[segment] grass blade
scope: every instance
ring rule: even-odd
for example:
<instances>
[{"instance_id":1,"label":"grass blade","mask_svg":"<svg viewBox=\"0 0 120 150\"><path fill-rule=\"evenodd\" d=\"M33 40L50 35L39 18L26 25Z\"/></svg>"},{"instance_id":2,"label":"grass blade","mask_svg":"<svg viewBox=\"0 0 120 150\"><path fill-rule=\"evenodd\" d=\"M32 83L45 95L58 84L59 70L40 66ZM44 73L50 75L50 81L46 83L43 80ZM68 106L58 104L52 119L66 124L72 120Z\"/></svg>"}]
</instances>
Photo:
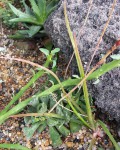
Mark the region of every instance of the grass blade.
<instances>
[{"instance_id":1,"label":"grass blade","mask_svg":"<svg viewBox=\"0 0 120 150\"><path fill-rule=\"evenodd\" d=\"M67 14L66 5L66 3L64 3L64 12L66 25L70 39L73 47L76 58L79 71L81 77L84 78L85 75L84 70L81 59L78 49L76 41L74 36L73 35L72 31L71 30ZM89 123L90 123L92 128L94 129L94 122L91 109L89 100L89 96L87 87L86 80L83 82L83 90L86 106L87 112Z\"/></svg>"},{"instance_id":2,"label":"grass blade","mask_svg":"<svg viewBox=\"0 0 120 150\"><path fill-rule=\"evenodd\" d=\"M112 142L114 146L116 149L116 150L120 150L120 146L119 146L110 132L106 126L102 121L98 120L98 122L103 129L104 131L108 136Z\"/></svg>"},{"instance_id":3,"label":"grass blade","mask_svg":"<svg viewBox=\"0 0 120 150\"><path fill-rule=\"evenodd\" d=\"M103 65L98 69L91 74L88 78L88 80L95 79L93 78L98 78L107 72L108 72L113 69L119 67L120 67L120 60L113 60L113 61Z\"/></svg>"},{"instance_id":4,"label":"grass blade","mask_svg":"<svg viewBox=\"0 0 120 150\"><path fill-rule=\"evenodd\" d=\"M0 144L0 148L12 149L21 150L32 150L28 148L20 145L18 144Z\"/></svg>"}]
</instances>

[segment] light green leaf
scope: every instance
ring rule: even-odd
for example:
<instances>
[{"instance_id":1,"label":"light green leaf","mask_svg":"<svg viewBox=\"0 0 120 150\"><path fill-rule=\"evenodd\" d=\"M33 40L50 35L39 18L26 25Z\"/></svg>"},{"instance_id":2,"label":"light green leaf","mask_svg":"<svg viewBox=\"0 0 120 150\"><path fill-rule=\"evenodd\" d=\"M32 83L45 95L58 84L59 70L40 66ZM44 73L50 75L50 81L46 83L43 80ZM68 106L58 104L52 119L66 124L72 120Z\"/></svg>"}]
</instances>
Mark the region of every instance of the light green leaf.
<instances>
[{"instance_id":1,"label":"light green leaf","mask_svg":"<svg viewBox=\"0 0 120 150\"><path fill-rule=\"evenodd\" d=\"M40 11L38 6L35 1L36 0L29 0L31 4L32 8L32 9L36 16L37 15L39 18L40 16ZM40 0L40 1L41 1L42 0Z\"/></svg>"},{"instance_id":2,"label":"light green leaf","mask_svg":"<svg viewBox=\"0 0 120 150\"><path fill-rule=\"evenodd\" d=\"M104 123L100 120L98 120L98 122L103 129L104 131L108 136L112 142L114 146L116 149L116 150L120 150L120 146L119 146L110 132Z\"/></svg>"},{"instance_id":3,"label":"light green leaf","mask_svg":"<svg viewBox=\"0 0 120 150\"><path fill-rule=\"evenodd\" d=\"M59 134L55 128L54 127L50 127L49 129L50 137L52 141L52 145L55 147L56 147L62 144L62 141Z\"/></svg>"},{"instance_id":4,"label":"light green leaf","mask_svg":"<svg viewBox=\"0 0 120 150\"><path fill-rule=\"evenodd\" d=\"M31 116L27 116L29 117L24 117L24 121L26 125L28 125L32 123Z\"/></svg>"},{"instance_id":5,"label":"light green leaf","mask_svg":"<svg viewBox=\"0 0 120 150\"><path fill-rule=\"evenodd\" d=\"M63 110L61 106L57 106L56 111L56 113L62 116L64 116Z\"/></svg>"},{"instance_id":6,"label":"light green leaf","mask_svg":"<svg viewBox=\"0 0 120 150\"><path fill-rule=\"evenodd\" d=\"M38 104L37 108L37 112L40 113L45 113L47 110L47 105L43 102L40 107Z\"/></svg>"},{"instance_id":7,"label":"light green leaf","mask_svg":"<svg viewBox=\"0 0 120 150\"><path fill-rule=\"evenodd\" d=\"M47 6L47 15L48 15L55 9L57 4L58 4L58 0L51 0Z\"/></svg>"},{"instance_id":8,"label":"light green leaf","mask_svg":"<svg viewBox=\"0 0 120 150\"><path fill-rule=\"evenodd\" d=\"M34 17L28 14L24 13L21 11L17 9L11 4L9 2L9 6L16 16L20 17L21 18L32 18Z\"/></svg>"},{"instance_id":9,"label":"light green leaf","mask_svg":"<svg viewBox=\"0 0 120 150\"><path fill-rule=\"evenodd\" d=\"M37 0L38 5L40 13L42 18L45 18L46 16L46 0Z\"/></svg>"},{"instance_id":10,"label":"light green leaf","mask_svg":"<svg viewBox=\"0 0 120 150\"><path fill-rule=\"evenodd\" d=\"M28 31L29 37L33 37L36 33L38 33L41 28L41 26L31 26Z\"/></svg>"},{"instance_id":11,"label":"light green leaf","mask_svg":"<svg viewBox=\"0 0 120 150\"><path fill-rule=\"evenodd\" d=\"M71 133L70 132L64 125L59 126L57 125L56 127L61 134L65 136L67 136Z\"/></svg>"},{"instance_id":12,"label":"light green leaf","mask_svg":"<svg viewBox=\"0 0 120 150\"><path fill-rule=\"evenodd\" d=\"M56 67L56 60L54 58L52 68Z\"/></svg>"},{"instance_id":13,"label":"light green leaf","mask_svg":"<svg viewBox=\"0 0 120 150\"><path fill-rule=\"evenodd\" d=\"M8 21L13 22L20 22L29 23L37 25L42 25L39 23L38 22L35 18L31 17L27 18L23 17L24 18L15 18Z\"/></svg>"},{"instance_id":14,"label":"light green leaf","mask_svg":"<svg viewBox=\"0 0 120 150\"><path fill-rule=\"evenodd\" d=\"M48 118L47 121L48 126L49 126L51 127L56 125L60 122L56 119L52 118Z\"/></svg>"},{"instance_id":15,"label":"light green leaf","mask_svg":"<svg viewBox=\"0 0 120 150\"><path fill-rule=\"evenodd\" d=\"M30 127L25 127L24 126L23 131L27 139L31 139L31 137L32 137L34 133L37 129L41 123L39 122L38 122L34 124Z\"/></svg>"},{"instance_id":16,"label":"light green leaf","mask_svg":"<svg viewBox=\"0 0 120 150\"><path fill-rule=\"evenodd\" d=\"M75 78L79 79L81 78L77 75L71 75Z\"/></svg>"},{"instance_id":17,"label":"light green leaf","mask_svg":"<svg viewBox=\"0 0 120 150\"><path fill-rule=\"evenodd\" d=\"M113 54L115 55L111 55L110 57L115 60L120 60L120 54Z\"/></svg>"},{"instance_id":18,"label":"light green leaf","mask_svg":"<svg viewBox=\"0 0 120 150\"><path fill-rule=\"evenodd\" d=\"M30 6L29 8L28 6L25 2L25 0L22 0L23 6L24 4L26 14L33 15L34 15L31 9L30 10Z\"/></svg>"},{"instance_id":19,"label":"light green leaf","mask_svg":"<svg viewBox=\"0 0 120 150\"><path fill-rule=\"evenodd\" d=\"M29 104L30 106L37 107L38 103L39 105L39 101L38 97L33 96L33 97Z\"/></svg>"},{"instance_id":20,"label":"light green leaf","mask_svg":"<svg viewBox=\"0 0 120 150\"><path fill-rule=\"evenodd\" d=\"M52 53L53 55L59 52L61 50L59 48L55 48L55 49L51 51L51 55Z\"/></svg>"},{"instance_id":21,"label":"light green leaf","mask_svg":"<svg viewBox=\"0 0 120 150\"><path fill-rule=\"evenodd\" d=\"M94 85L98 84L100 81L98 78L95 82L93 82Z\"/></svg>"},{"instance_id":22,"label":"light green leaf","mask_svg":"<svg viewBox=\"0 0 120 150\"><path fill-rule=\"evenodd\" d=\"M48 105L49 99L49 94L48 96L44 96L40 98L40 101L46 103L44 104Z\"/></svg>"},{"instance_id":23,"label":"light green leaf","mask_svg":"<svg viewBox=\"0 0 120 150\"><path fill-rule=\"evenodd\" d=\"M28 148L20 145L18 144L0 144L0 148L10 149L23 150L32 150Z\"/></svg>"},{"instance_id":24,"label":"light green leaf","mask_svg":"<svg viewBox=\"0 0 120 150\"><path fill-rule=\"evenodd\" d=\"M70 122L70 130L72 133L77 132L81 129L82 126L79 124L72 122Z\"/></svg>"},{"instance_id":25,"label":"light green leaf","mask_svg":"<svg viewBox=\"0 0 120 150\"><path fill-rule=\"evenodd\" d=\"M47 126L46 121L44 121L44 123L39 126L37 130L39 134L40 133L43 131L44 131L44 130Z\"/></svg>"},{"instance_id":26,"label":"light green leaf","mask_svg":"<svg viewBox=\"0 0 120 150\"><path fill-rule=\"evenodd\" d=\"M47 57L49 54L49 50L48 50L44 48L40 48L39 50L45 54Z\"/></svg>"},{"instance_id":27,"label":"light green leaf","mask_svg":"<svg viewBox=\"0 0 120 150\"><path fill-rule=\"evenodd\" d=\"M93 78L98 78L107 72L108 72L113 69L117 67L120 67L120 60L113 60L113 61L103 65L98 69L91 74L88 78L88 80L95 79Z\"/></svg>"}]
</instances>

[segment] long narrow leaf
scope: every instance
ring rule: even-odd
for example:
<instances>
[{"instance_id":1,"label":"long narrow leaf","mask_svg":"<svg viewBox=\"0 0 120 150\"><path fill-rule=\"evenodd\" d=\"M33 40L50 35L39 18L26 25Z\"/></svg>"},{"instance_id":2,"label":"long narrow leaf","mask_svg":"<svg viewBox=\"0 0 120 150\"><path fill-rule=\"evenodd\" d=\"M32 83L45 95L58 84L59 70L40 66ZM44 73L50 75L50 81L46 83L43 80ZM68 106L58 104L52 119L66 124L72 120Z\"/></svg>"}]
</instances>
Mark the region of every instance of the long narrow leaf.
<instances>
[{"instance_id":1,"label":"long narrow leaf","mask_svg":"<svg viewBox=\"0 0 120 150\"><path fill-rule=\"evenodd\" d=\"M0 144L0 148L12 149L21 150L32 150L28 148L20 145L18 144Z\"/></svg>"},{"instance_id":2,"label":"long narrow leaf","mask_svg":"<svg viewBox=\"0 0 120 150\"><path fill-rule=\"evenodd\" d=\"M84 70L81 58L79 52L76 39L74 36L70 27L70 24L68 18L66 6L66 4L64 1L64 9L65 21L69 36L72 44L76 59L79 72L81 77L84 78L85 76ZM91 109L90 104L88 90L86 80L83 82L83 90L84 96L86 107L88 117L89 123L90 123L92 128L94 129L95 128L94 126L94 122Z\"/></svg>"},{"instance_id":3,"label":"long narrow leaf","mask_svg":"<svg viewBox=\"0 0 120 150\"><path fill-rule=\"evenodd\" d=\"M5 109L0 112L0 115L2 115L9 110L10 106L16 102L23 94L32 84L33 86L33 83L45 73L43 72L45 71L41 70L35 74L26 85L22 88L21 89L13 98L5 108ZM48 67L51 62L51 59L53 59L48 57L44 65L42 66Z\"/></svg>"},{"instance_id":4,"label":"long narrow leaf","mask_svg":"<svg viewBox=\"0 0 120 150\"><path fill-rule=\"evenodd\" d=\"M110 132L106 126L102 121L98 120L98 122L103 129L104 131L108 136L112 142L114 146L116 149L116 150L120 150L120 146L119 146Z\"/></svg>"},{"instance_id":5,"label":"long narrow leaf","mask_svg":"<svg viewBox=\"0 0 120 150\"><path fill-rule=\"evenodd\" d=\"M55 128L53 127L49 127L49 129L50 137L52 141L52 145L55 147L56 147L62 144L62 141L59 134Z\"/></svg>"},{"instance_id":6,"label":"long narrow leaf","mask_svg":"<svg viewBox=\"0 0 120 150\"><path fill-rule=\"evenodd\" d=\"M36 122L38 123L33 123L35 124L31 125L31 127L25 127L24 126L23 131L27 139L30 140L31 139L35 132L38 128L40 126L41 122Z\"/></svg>"},{"instance_id":7,"label":"long narrow leaf","mask_svg":"<svg viewBox=\"0 0 120 150\"><path fill-rule=\"evenodd\" d=\"M25 0L23 0L23 4L25 8L25 12L30 15L33 15L34 14L30 8L31 7L27 7L29 6L25 3Z\"/></svg>"},{"instance_id":8,"label":"long narrow leaf","mask_svg":"<svg viewBox=\"0 0 120 150\"><path fill-rule=\"evenodd\" d=\"M0 116L0 126L3 122L4 124L4 121L8 119L9 117L10 116L18 113L23 110L23 108L27 106L31 99L32 98L28 98L28 99L22 102L14 107L10 110L4 114Z\"/></svg>"},{"instance_id":9,"label":"long narrow leaf","mask_svg":"<svg viewBox=\"0 0 120 150\"><path fill-rule=\"evenodd\" d=\"M9 106L8 104L5 109L0 113L1 117L0 115L0 124L1 124L8 118L10 117L8 116L15 114L14 112L14 108L11 109L12 113L9 114L9 110L7 116L2 115L7 111L5 110L8 110L12 103L13 104L19 97L19 95L17 95L14 100L15 101L11 101ZM36 96L40 97L43 96L48 95L57 90L61 87L60 84L56 84L58 85L55 85L41 93L39 95L39 92ZM80 82L80 79L70 79L68 80L67 80L63 82L62 81L62 86L64 87L76 85ZM120 65L120 60L115 60L107 64L105 64L105 68L107 68L107 71L109 71L115 67L119 67ZM88 78L88 80L90 80L98 77L97 73L95 73L96 72L103 67L104 67L104 65L93 73L95 74L92 76L92 73ZM24 103L24 107L23 108L27 106L28 104L32 99L33 98L29 98L22 103ZM19 108L20 105L19 104L15 106L19 111L20 112L21 107ZM110 67L110 64L113 63L112 67ZM106 72L105 71L103 72L99 75L103 75L101 74Z\"/></svg>"},{"instance_id":10,"label":"long narrow leaf","mask_svg":"<svg viewBox=\"0 0 120 150\"><path fill-rule=\"evenodd\" d=\"M114 60L110 62L101 66L101 67L92 73L88 78L88 80L95 79L93 78L98 78L107 72L108 72L113 69L119 67L120 67L120 60Z\"/></svg>"},{"instance_id":11,"label":"long narrow leaf","mask_svg":"<svg viewBox=\"0 0 120 150\"><path fill-rule=\"evenodd\" d=\"M15 18L8 21L13 22L20 22L29 23L37 25L41 25L41 23L40 23L36 20L37 19L33 17L29 17L27 18L23 17L21 18Z\"/></svg>"},{"instance_id":12,"label":"long narrow leaf","mask_svg":"<svg viewBox=\"0 0 120 150\"><path fill-rule=\"evenodd\" d=\"M35 0L29 0L31 4L32 8L33 11L36 16L40 17L40 11L38 5L37 5ZM40 0L40 1L41 1L42 0Z\"/></svg>"},{"instance_id":13,"label":"long narrow leaf","mask_svg":"<svg viewBox=\"0 0 120 150\"><path fill-rule=\"evenodd\" d=\"M41 16L42 15L46 12L46 0L37 0L38 5Z\"/></svg>"},{"instance_id":14,"label":"long narrow leaf","mask_svg":"<svg viewBox=\"0 0 120 150\"><path fill-rule=\"evenodd\" d=\"M32 16L28 14L24 13L21 11L17 9L11 4L9 2L9 6L16 16L20 17L23 18L21 17L26 18L31 18Z\"/></svg>"}]
</instances>

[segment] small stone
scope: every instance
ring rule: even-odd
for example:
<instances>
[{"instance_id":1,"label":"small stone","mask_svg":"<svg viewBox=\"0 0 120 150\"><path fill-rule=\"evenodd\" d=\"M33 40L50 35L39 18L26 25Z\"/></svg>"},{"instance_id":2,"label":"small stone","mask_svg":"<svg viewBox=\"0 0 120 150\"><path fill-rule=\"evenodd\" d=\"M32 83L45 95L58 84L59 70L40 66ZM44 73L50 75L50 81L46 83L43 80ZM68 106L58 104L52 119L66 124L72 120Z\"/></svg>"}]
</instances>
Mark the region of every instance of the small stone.
<instances>
[{"instance_id":1,"label":"small stone","mask_svg":"<svg viewBox=\"0 0 120 150\"><path fill-rule=\"evenodd\" d=\"M66 143L67 147L73 147L73 142L68 142Z\"/></svg>"},{"instance_id":2,"label":"small stone","mask_svg":"<svg viewBox=\"0 0 120 150\"><path fill-rule=\"evenodd\" d=\"M17 135L20 135L21 133L22 132L17 132Z\"/></svg>"},{"instance_id":3,"label":"small stone","mask_svg":"<svg viewBox=\"0 0 120 150\"><path fill-rule=\"evenodd\" d=\"M49 140L46 140L44 145L47 147L50 143L49 144Z\"/></svg>"},{"instance_id":4,"label":"small stone","mask_svg":"<svg viewBox=\"0 0 120 150\"><path fill-rule=\"evenodd\" d=\"M7 134L9 135L10 138L12 134L11 133Z\"/></svg>"},{"instance_id":5,"label":"small stone","mask_svg":"<svg viewBox=\"0 0 120 150\"><path fill-rule=\"evenodd\" d=\"M11 138L12 143L14 140L14 138Z\"/></svg>"}]
</instances>

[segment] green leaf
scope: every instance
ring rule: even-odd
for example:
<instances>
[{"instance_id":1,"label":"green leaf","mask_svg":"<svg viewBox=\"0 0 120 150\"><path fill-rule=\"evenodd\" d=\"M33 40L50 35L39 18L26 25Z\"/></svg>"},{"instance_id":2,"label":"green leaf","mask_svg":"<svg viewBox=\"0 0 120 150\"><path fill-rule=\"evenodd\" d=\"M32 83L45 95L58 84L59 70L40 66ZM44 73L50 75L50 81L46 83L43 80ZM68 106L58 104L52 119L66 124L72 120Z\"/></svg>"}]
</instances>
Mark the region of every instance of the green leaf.
<instances>
[{"instance_id":1,"label":"green leaf","mask_svg":"<svg viewBox=\"0 0 120 150\"><path fill-rule=\"evenodd\" d=\"M46 0L37 0L38 5L41 16L43 19L43 21L46 16Z\"/></svg>"},{"instance_id":2,"label":"green leaf","mask_svg":"<svg viewBox=\"0 0 120 150\"><path fill-rule=\"evenodd\" d=\"M63 112L66 119L66 122L69 122L71 117L72 112L68 111L70 110L64 109L63 108ZM70 107L67 103L66 108L70 109Z\"/></svg>"},{"instance_id":3,"label":"green leaf","mask_svg":"<svg viewBox=\"0 0 120 150\"><path fill-rule=\"evenodd\" d=\"M40 98L40 101L46 103L44 104L48 105L49 99L49 94L48 96L44 96Z\"/></svg>"},{"instance_id":4,"label":"green leaf","mask_svg":"<svg viewBox=\"0 0 120 150\"><path fill-rule=\"evenodd\" d=\"M38 33L41 28L41 26L31 26L28 31L29 37L33 37L36 33Z\"/></svg>"},{"instance_id":5,"label":"green leaf","mask_svg":"<svg viewBox=\"0 0 120 150\"><path fill-rule=\"evenodd\" d=\"M52 68L56 67L56 63L58 62L55 61L58 61L54 59L53 62Z\"/></svg>"},{"instance_id":6,"label":"green leaf","mask_svg":"<svg viewBox=\"0 0 120 150\"><path fill-rule=\"evenodd\" d=\"M51 0L47 6L47 15L48 15L55 9L58 2L58 0Z\"/></svg>"},{"instance_id":7,"label":"green leaf","mask_svg":"<svg viewBox=\"0 0 120 150\"><path fill-rule=\"evenodd\" d=\"M59 52L61 50L59 48L55 48L55 49L51 51L51 55L52 53L53 55Z\"/></svg>"},{"instance_id":8,"label":"green leaf","mask_svg":"<svg viewBox=\"0 0 120 150\"><path fill-rule=\"evenodd\" d=\"M28 34L27 30L22 30L22 33L19 29L14 35L9 35L9 38L16 39L24 39L28 37L27 32Z\"/></svg>"},{"instance_id":9,"label":"green leaf","mask_svg":"<svg viewBox=\"0 0 120 150\"><path fill-rule=\"evenodd\" d=\"M93 78L98 78L107 72L108 72L113 69L117 67L120 67L120 60L113 60L113 61L103 65L98 69L91 74L88 78L88 80L95 79Z\"/></svg>"},{"instance_id":10,"label":"green leaf","mask_svg":"<svg viewBox=\"0 0 120 150\"><path fill-rule=\"evenodd\" d=\"M50 137L52 141L52 145L55 147L56 147L62 144L62 141L59 134L55 128L53 127L49 127L49 129Z\"/></svg>"},{"instance_id":11,"label":"green leaf","mask_svg":"<svg viewBox=\"0 0 120 150\"><path fill-rule=\"evenodd\" d=\"M37 107L38 103L39 105L39 101L38 97L33 96L33 97L29 104L30 106Z\"/></svg>"},{"instance_id":12,"label":"green leaf","mask_svg":"<svg viewBox=\"0 0 120 150\"><path fill-rule=\"evenodd\" d=\"M40 133L43 131L44 131L44 130L47 126L46 122L44 120L44 123L39 126L37 130L39 134Z\"/></svg>"},{"instance_id":13,"label":"green leaf","mask_svg":"<svg viewBox=\"0 0 120 150\"><path fill-rule=\"evenodd\" d=\"M24 121L26 125L28 125L32 123L31 116L27 116L29 117L24 117Z\"/></svg>"},{"instance_id":14,"label":"green leaf","mask_svg":"<svg viewBox=\"0 0 120 150\"><path fill-rule=\"evenodd\" d=\"M115 60L120 60L120 54L113 54L115 55L111 55L110 57Z\"/></svg>"},{"instance_id":15,"label":"green leaf","mask_svg":"<svg viewBox=\"0 0 120 150\"><path fill-rule=\"evenodd\" d=\"M37 109L38 114L39 113L43 113L47 112L47 106L44 102L39 106L38 104Z\"/></svg>"},{"instance_id":16,"label":"green leaf","mask_svg":"<svg viewBox=\"0 0 120 150\"><path fill-rule=\"evenodd\" d=\"M27 18L23 17L24 18L15 18L8 21L13 22L18 22L29 23L37 25L42 25L39 23L38 22L35 18L31 17Z\"/></svg>"},{"instance_id":17,"label":"green leaf","mask_svg":"<svg viewBox=\"0 0 120 150\"><path fill-rule=\"evenodd\" d=\"M0 144L0 148L12 149L21 150L32 150L28 148L20 145L18 144Z\"/></svg>"},{"instance_id":18,"label":"green leaf","mask_svg":"<svg viewBox=\"0 0 120 150\"><path fill-rule=\"evenodd\" d=\"M61 134L65 136L68 136L70 133L70 131L63 125L58 126L58 124L56 127Z\"/></svg>"},{"instance_id":19,"label":"green leaf","mask_svg":"<svg viewBox=\"0 0 120 150\"><path fill-rule=\"evenodd\" d=\"M49 50L48 50L44 48L40 48L39 50L45 54L47 57L49 54Z\"/></svg>"},{"instance_id":20,"label":"green leaf","mask_svg":"<svg viewBox=\"0 0 120 150\"><path fill-rule=\"evenodd\" d=\"M57 119L52 118L48 118L47 121L48 126L53 127L51 126L56 126L59 122L59 120Z\"/></svg>"},{"instance_id":21,"label":"green leaf","mask_svg":"<svg viewBox=\"0 0 120 150\"><path fill-rule=\"evenodd\" d=\"M17 9L11 4L9 2L9 6L16 16L20 17L21 18L33 18L33 16L29 15L25 13L24 13L21 11Z\"/></svg>"},{"instance_id":22,"label":"green leaf","mask_svg":"<svg viewBox=\"0 0 120 150\"><path fill-rule=\"evenodd\" d=\"M63 110L61 106L57 106L56 111L56 113L62 116L64 116Z\"/></svg>"},{"instance_id":23,"label":"green leaf","mask_svg":"<svg viewBox=\"0 0 120 150\"><path fill-rule=\"evenodd\" d=\"M25 127L24 126L23 131L27 139L31 139L31 138L41 123L39 122L38 122L34 124L30 127Z\"/></svg>"},{"instance_id":24,"label":"green leaf","mask_svg":"<svg viewBox=\"0 0 120 150\"><path fill-rule=\"evenodd\" d=\"M31 9L30 10L30 6L29 8L28 6L25 2L25 0L22 0L23 6L24 4L26 14L33 15L34 15Z\"/></svg>"},{"instance_id":25,"label":"green leaf","mask_svg":"<svg viewBox=\"0 0 120 150\"><path fill-rule=\"evenodd\" d=\"M35 1L36 0L29 0L31 4L32 8L33 11L36 16L40 19L40 15L41 17L40 12L40 11L38 6ZM42 0L40 0L40 1L41 1Z\"/></svg>"},{"instance_id":26,"label":"green leaf","mask_svg":"<svg viewBox=\"0 0 120 150\"><path fill-rule=\"evenodd\" d=\"M98 78L97 80L93 82L94 85L98 84L100 81Z\"/></svg>"},{"instance_id":27,"label":"green leaf","mask_svg":"<svg viewBox=\"0 0 120 150\"><path fill-rule=\"evenodd\" d=\"M70 122L70 130L72 133L77 132L81 129L82 126L79 124L72 122Z\"/></svg>"},{"instance_id":28,"label":"green leaf","mask_svg":"<svg viewBox=\"0 0 120 150\"><path fill-rule=\"evenodd\" d=\"M112 142L114 146L116 149L116 150L120 150L120 146L119 146L110 132L104 123L100 120L98 120L98 122L103 129L104 131L108 136Z\"/></svg>"}]
</instances>

